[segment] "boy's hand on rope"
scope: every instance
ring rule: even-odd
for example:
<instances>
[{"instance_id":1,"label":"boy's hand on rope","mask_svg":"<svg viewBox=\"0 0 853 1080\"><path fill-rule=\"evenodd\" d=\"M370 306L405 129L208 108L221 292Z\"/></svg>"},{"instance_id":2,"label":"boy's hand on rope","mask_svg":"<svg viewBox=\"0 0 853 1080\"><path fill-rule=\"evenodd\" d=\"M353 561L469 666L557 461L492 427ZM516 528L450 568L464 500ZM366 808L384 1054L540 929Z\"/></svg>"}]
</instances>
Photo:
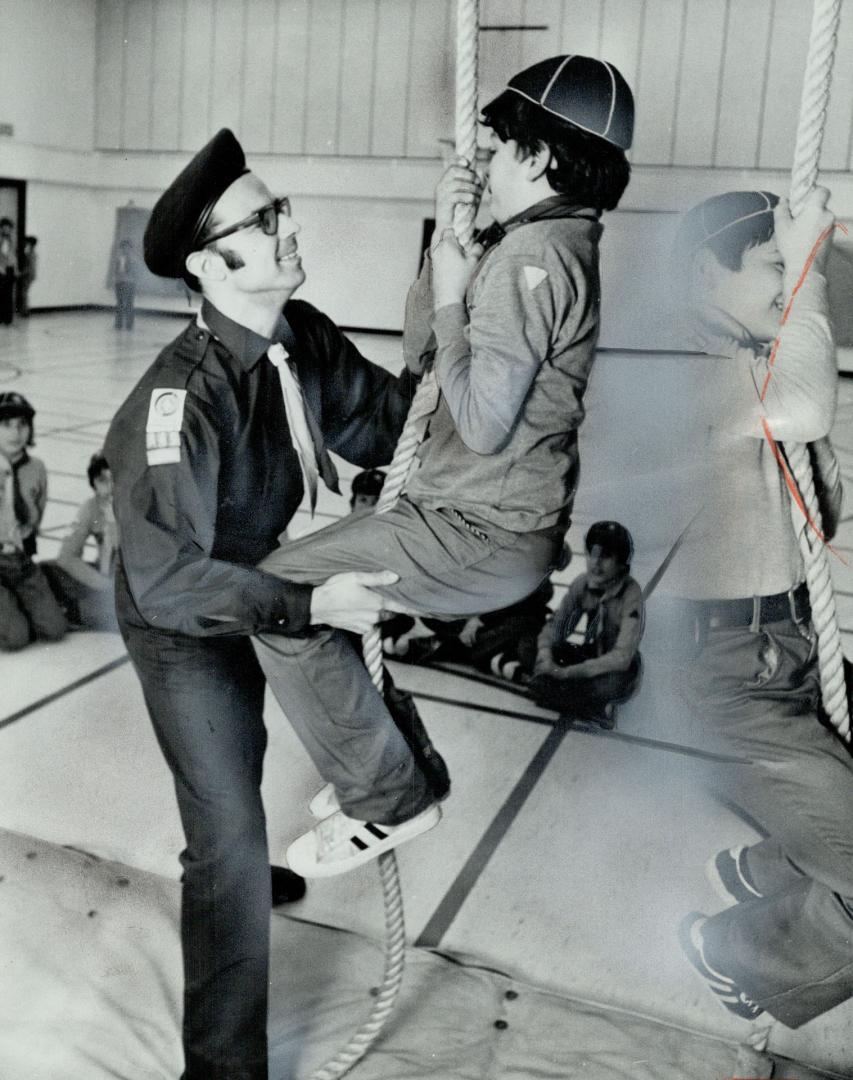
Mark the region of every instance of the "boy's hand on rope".
<instances>
[{"instance_id":1,"label":"boy's hand on rope","mask_svg":"<svg viewBox=\"0 0 853 1080\"><path fill-rule=\"evenodd\" d=\"M776 242L785 265L786 278L792 279L791 285L795 284L802 273L818 239L828 230L828 235L816 251L813 266L816 271L823 272L827 261L831 242L831 231L836 217L826 208L830 193L825 187L816 187L808 195L799 214L794 218L791 214L788 199L781 199L774 209L775 232Z\"/></svg>"},{"instance_id":2,"label":"boy's hand on rope","mask_svg":"<svg viewBox=\"0 0 853 1080\"><path fill-rule=\"evenodd\" d=\"M435 311L447 305L463 303L470 279L483 253L483 246L475 243L465 252L457 241L452 226L445 228L432 248L433 298Z\"/></svg>"},{"instance_id":3,"label":"boy's hand on rope","mask_svg":"<svg viewBox=\"0 0 853 1080\"><path fill-rule=\"evenodd\" d=\"M391 607L390 603L379 594L372 591L372 587L392 585L399 580L398 574L390 571L377 572L347 572L334 575L313 590L310 609L310 622L360 634L368 633Z\"/></svg>"},{"instance_id":4,"label":"boy's hand on rope","mask_svg":"<svg viewBox=\"0 0 853 1080\"><path fill-rule=\"evenodd\" d=\"M443 230L453 225L455 205L471 206L475 214L482 195L482 183L480 177L469 165L465 158L459 158L445 170L436 187L435 194L435 229L431 249L439 242Z\"/></svg>"}]
</instances>

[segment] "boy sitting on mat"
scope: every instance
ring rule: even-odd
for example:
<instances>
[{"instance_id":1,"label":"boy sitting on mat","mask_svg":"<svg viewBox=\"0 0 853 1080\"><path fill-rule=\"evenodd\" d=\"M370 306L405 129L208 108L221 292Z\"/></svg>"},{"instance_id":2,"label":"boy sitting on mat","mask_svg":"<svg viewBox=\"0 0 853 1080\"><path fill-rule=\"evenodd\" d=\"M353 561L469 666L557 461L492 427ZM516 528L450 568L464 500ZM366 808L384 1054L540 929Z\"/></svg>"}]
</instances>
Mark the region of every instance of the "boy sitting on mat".
<instances>
[{"instance_id":1,"label":"boy sitting on mat","mask_svg":"<svg viewBox=\"0 0 853 1080\"><path fill-rule=\"evenodd\" d=\"M578 478L578 430L598 333L600 300L598 258L601 212L615 208L630 177L625 152L632 140L633 102L629 87L612 64L575 55L551 58L521 72L482 113L492 132L488 183L495 222L475 250L464 254L452 232L454 205L477 206L481 183L467 163L450 166L437 187L435 232L423 270L407 302L404 353L408 367L420 371L433 362L441 394L404 494L394 506L376 516L352 516L274 551L258 565L261 570L295 582L319 583L342 570L379 568L397 573L398 583L381 589L390 609L455 618L506 607L536 590L560 558ZM317 669L315 714L291 717L323 777L337 793L322 803L329 816L289 847L290 868L308 877L339 874L436 825L441 813L435 801L402 822L374 813L368 822L359 809L368 796L377 803L371 763L381 759L385 721L372 696L352 692L351 665L362 662L340 633L319 630L300 638L261 634L255 645L268 682L287 714L289 669ZM355 729L351 720L356 710L376 711L377 723ZM291 346L299 348L299 322L292 320Z\"/></svg>"}]
</instances>

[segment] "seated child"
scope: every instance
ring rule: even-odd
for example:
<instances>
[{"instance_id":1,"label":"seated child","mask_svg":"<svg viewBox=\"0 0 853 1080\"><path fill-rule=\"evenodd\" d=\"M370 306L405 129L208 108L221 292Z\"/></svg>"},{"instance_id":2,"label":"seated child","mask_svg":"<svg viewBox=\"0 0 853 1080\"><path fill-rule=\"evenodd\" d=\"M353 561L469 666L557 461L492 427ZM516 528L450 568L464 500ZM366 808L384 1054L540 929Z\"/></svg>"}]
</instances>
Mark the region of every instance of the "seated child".
<instances>
[{"instance_id":1,"label":"seated child","mask_svg":"<svg viewBox=\"0 0 853 1080\"><path fill-rule=\"evenodd\" d=\"M554 618L540 633L533 677L528 686L538 705L554 709L572 718L592 720L609 730L615 726L615 706L629 698L636 689L640 674L640 655L638 651L644 624L644 603L640 586L629 574L633 548L630 532L617 522L601 521L591 526L586 535L587 571L572 582ZM574 644L571 640L584 617L586 621L582 642Z\"/></svg>"},{"instance_id":2,"label":"seated child","mask_svg":"<svg viewBox=\"0 0 853 1080\"><path fill-rule=\"evenodd\" d=\"M22 648L34 639L58 641L67 631L66 620L39 565L32 558L36 551L36 538L47 500L47 473L42 461L29 455L27 448L34 443L34 409L25 397L15 392L2 392L0 396L0 650L8 651Z\"/></svg>"},{"instance_id":3,"label":"seated child","mask_svg":"<svg viewBox=\"0 0 853 1080\"><path fill-rule=\"evenodd\" d=\"M316 584L343 570L388 570L398 574L398 583L380 589L390 608L443 617L463 617L516 604L539 586L559 560L578 478L578 431L584 414L583 397L595 353L600 303L598 260L601 212L616 207L631 173L625 154L631 142L633 104L629 87L611 64L581 56L551 58L520 73L484 111L484 121L492 130L488 187L497 228L490 230L488 249L465 254L453 237L452 220L455 204L477 205L479 178L465 165L450 166L437 187L436 228L424 269L409 298L403 347L408 365L419 370L433 360L441 395L402 498L384 513L346 519L274 551L259 564L260 569L286 579ZM307 744L322 775L335 785L341 809L291 845L287 858L292 869L306 877L341 873L438 823L438 805L428 805L407 821L380 827L356 816L371 782L369 760L359 768L359 750L352 737L352 664L362 662L354 652L346 654L334 633L321 631L302 638L262 635L255 641L267 681L286 710L290 665L304 673L317 665L315 715L289 717ZM374 700L359 703L376 718L373 727L385 722Z\"/></svg>"},{"instance_id":4,"label":"seated child","mask_svg":"<svg viewBox=\"0 0 853 1080\"><path fill-rule=\"evenodd\" d=\"M709 753L710 791L757 824L763 835L756 843L720 851L708 861L708 878L729 906L713 915L692 912L681 922L680 937L685 956L727 1012L750 1023L765 1013L794 1028L853 996L853 766L848 747L821 721L819 675L810 601L798 539L800 529L815 543L823 542L793 503L782 468L785 457L782 440L806 444L825 438L834 424L838 374L824 276L834 219L826 207L828 191L816 188L793 219L785 201L761 191L733 191L707 200L686 214L678 239L678 271L696 341L711 358L701 389L712 423L701 512L668 572L667 586L689 619L684 641L689 655L680 661L691 736Z\"/></svg>"},{"instance_id":5,"label":"seated child","mask_svg":"<svg viewBox=\"0 0 853 1080\"><path fill-rule=\"evenodd\" d=\"M101 451L93 455L87 468L87 477L94 494L80 506L72 531L63 539L59 557L54 561L42 563L42 567L70 623L87 629L117 630L114 599L114 574L118 545L118 533L112 505L112 477L108 462ZM95 558L91 561L84 559L84 548L91 538L96 544Z\"/></svg>"}]
</instances>

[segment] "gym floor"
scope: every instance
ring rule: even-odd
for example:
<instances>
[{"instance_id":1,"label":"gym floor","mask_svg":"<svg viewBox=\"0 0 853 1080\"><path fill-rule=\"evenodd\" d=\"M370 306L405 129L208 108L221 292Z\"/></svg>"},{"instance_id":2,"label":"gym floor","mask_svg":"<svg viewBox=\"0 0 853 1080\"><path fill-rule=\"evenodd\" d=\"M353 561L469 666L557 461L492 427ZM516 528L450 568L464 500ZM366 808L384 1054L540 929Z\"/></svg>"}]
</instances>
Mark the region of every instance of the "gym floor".
<instances>
[{"instance_id":1,"label":"gym floor","mask_svg":"<svg viewBox=\"0 0 853 1080\"><path fill-rule=\"evenodd\" d=\"M436 1041L453 1044L474 1022L461 1003L434 1023L427 1045L412 1000L389 1024L389 1046L406 1046L406 1067L371 1053L352 1075L367 1077L630 1076L719 1078L744 1073L737 1049L751 1033L749 1026L724 1014L681 957L674 930L682 913L717 910L720 904L703 878L703 864L718 849L756 838L751 827L701 794L702 758L679 740L678 717L662 707L650 665L638 696L620 711L617 731L601 732L562 727L521 693L461 670L394 665L394 679L417 696L419 708L455 779L441 826L398 852L415 983L436 953L544 997L519 1062L476 1066L458 1049L453 1067L436 1064ZM157 748L134 674L117 634L72 632L63 642L0 656L0 937L8 963L0 967L0 1011L26 1039L0 1036L0 1073L9 1080L79 1080L176 1076L179 1070L177 888L182 841L170 776ZM113 330L111 312L40 314L6 329L0 340L0 388L22 391L36 407L36 453L49 467L49 500L39 543L39 558L51 558L88 490L84 468L101 444L112 414L159 350L182 327L177 319L143 314L132 333ZM383 916L376 869L368 866L348 876L312 883L303 902L276 912L276 940L284 951L304 941L303 967L321 977L317 926L350 931L358 942L382 941ZM287 841L310 825L306 804L320 781L285 719L271 699L266 707L270 739L264 783L272 861L280 859ZM786 1077L853 1076L849 1039L851 1002L795 1032L774 1024L766 1034ZM662 1034L658 1051L615 1053L613 1032L596 1033L583 1061L533 1070L536 1040L555 1042L586 1009L616 1025L653 1024L682 1047L698 1039L690 1064L678 1063ZM73 927L72 913L99 906L80 882L91 867L112 880L139 886L118 897L127 933L92 939ZM834 440L849 493L853 484L853 381L843 379ZM853 573L834 559L839 611L848 654L853 654ZM91 993L91 982L124 971L133 1003L112 1008ZM399 364L399 342L394 337L352 334L363 353L393 368ZM582 537L593 517L591 502L581 499L570 538L575 556L561 583L583 570ZM293 531L306 530L348 512L345 499L323 491L314 524L300 511ZM283 1047L288 1003L277 999L273 985L272 1044ZM124 1071L90 1048L79 1065L87 1037L121 1049ZM835 546L844 559L853 555L853 512L849 507ZM165 951L162 978L146 981L141 971L157 947ZM635 574L643 584L659 558L639 552ZM78 1033L59 1020L74 994ZM377 981L380 958L371 952L368 980ZM602 433L588 425L583 434L591 449ZM67 1047L65 1059L48 1054L50 1044ZM343 490L355 470L342 467Z\"/></svg>"}]
</instances>

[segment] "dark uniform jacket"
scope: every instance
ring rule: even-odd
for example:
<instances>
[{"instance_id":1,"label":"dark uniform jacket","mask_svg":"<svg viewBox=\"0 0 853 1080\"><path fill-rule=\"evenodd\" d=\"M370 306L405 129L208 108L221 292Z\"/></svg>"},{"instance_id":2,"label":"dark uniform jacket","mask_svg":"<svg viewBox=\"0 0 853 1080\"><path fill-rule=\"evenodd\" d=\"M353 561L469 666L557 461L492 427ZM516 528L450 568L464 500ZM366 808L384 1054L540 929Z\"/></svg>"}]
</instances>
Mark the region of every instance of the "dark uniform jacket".
<instances>
[{"instance_id":1,"label":"dark uniform jacket","mask_svg":"<svg viewBox=\"0 0 853 1080\"><path fill-rule=\"evenodd\" d=\"M266 629L297 633L308 625L311 587L284 582L253 567L274 548L303 497L303 483L299 462L291 441L277 371L265 355L270 341L231 321L205 301L202 311L203 326L193 322L159 356L115 415L104 450L114 476L115 510L122 539L120 574L125 576L137 611L123 614L126 621L193 636L252 633ZM388 463L414 391L414 379L407 371L397 379L365 359L328 318L305 301L291 301L283 311L296 339L286 342L303 389L306 406L317 421L327 447L361 468Z\"/></svg>"}]
</instances>

